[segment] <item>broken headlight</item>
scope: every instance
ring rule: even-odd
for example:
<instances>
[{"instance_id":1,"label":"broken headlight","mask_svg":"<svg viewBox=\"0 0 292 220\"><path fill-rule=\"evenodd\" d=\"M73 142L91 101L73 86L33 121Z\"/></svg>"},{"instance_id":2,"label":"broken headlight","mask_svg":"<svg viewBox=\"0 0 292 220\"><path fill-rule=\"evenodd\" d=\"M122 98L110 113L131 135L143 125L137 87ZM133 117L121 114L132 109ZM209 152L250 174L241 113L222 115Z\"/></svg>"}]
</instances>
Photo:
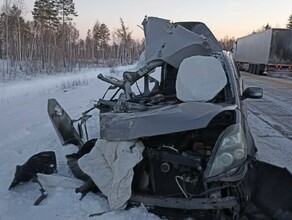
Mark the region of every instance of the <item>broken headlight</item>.
<instances>
[{"instance_id":1,"label":"broken headlight","mask_svg":"<svg viewBox=\"0 0 292 220\"><path fill-rule=\"evenodd\" d=\"M224 177L228 176L232 174L237 171L237 168L241 166L244 162L247 156L247 146L243 130L240 124L234 124L225 129L219 137L215 145L215 147L209 162L206 169L204 176L207 181L221 174L225 173Z\"/></svg>"}]
</instances>

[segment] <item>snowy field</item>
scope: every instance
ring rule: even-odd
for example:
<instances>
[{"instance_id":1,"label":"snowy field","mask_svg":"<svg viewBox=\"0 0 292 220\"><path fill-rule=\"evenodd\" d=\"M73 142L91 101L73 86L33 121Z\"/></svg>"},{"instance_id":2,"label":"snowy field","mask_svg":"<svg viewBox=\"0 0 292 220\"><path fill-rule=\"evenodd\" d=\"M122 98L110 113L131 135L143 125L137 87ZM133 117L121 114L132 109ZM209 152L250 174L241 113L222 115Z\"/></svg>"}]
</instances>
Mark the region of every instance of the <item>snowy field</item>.
<instances>
[{"instance_id":1,"label":"snowy field","mask_svg":"<svg viewBox=\"0 0 292 220\"><path fill-rule=\"evenodd\" d=\"M0 162L1 166L0 173L0 220L9 220L28 219L32 220L47 219L130 219L159 219L158 217L148 212L142 206L125 211L110 212L100 216L89 218L89 214L108 211L109 209L106 199L89 192L82 201L79 201L80 195L74 192L75 188L82 184L79 180L73 179L66 162L65 155L77 151L76 147L72 145L62 147L47 114L47 100L55 97L72 118L78 118L82 112L92 107L95 101L101 98L108 85L95 78L100 73L120 77L123 70L133 68L133 66L117 68L114 73L110 73L109 69L104 69L85 71L71 75L52 76L40 77L32 80L20 81L8 83L0 83L0 151ZM48 150L55 151L57 158L58 174L69 178L70 182L62 182L57 186L52 187L44 186L49 196L38 206L32 205L40 195L38 183L28 183L20 184L8 192L8 188L14 176L15 166L23 164L30 156L39 152ZM249 112L249 121L259 149L259 157L263 160L288 168L292 171L292 159L291 141L268 124L269 118L265 121L260 116L262 112L255 112L256 108ZM98 127L98 111L95 111L88 125L90 137L97 137L99 132Z\"/></svg>"},{"instance_id":2,"label":"snowy field","mask_svg":"<svg viewBox=\"0 0 292 220\"><path fill-rule=\"evenodd\" d=\"M43 151L51 150L55 152L57 157L58 174L63 176L72 177L69 168L67 167L65 155L77 151L77 147L72 145L62 147L58 138L47 114L47 100L50 98L56 98L72 118L78 118L82 112L92 107L95 100L98 100L103 94L108 86L108 84L100 81L96 78L99 73L120 77L123 70L135 67L133 66L116 68L115 73L110 73L109 69L102 69L86 71L74 74L75 75L48 76L26 81L19 81L0 84L0 152L0 161L1 166L0 173L0 220L20 220L28 219L32 220L47 219L75 219L87 219L90 214L108 211L109 209L106 199L90 193L85 196L82 201L78 201L81 195L74 192L75 188L83 184L81 181L74 179L69 183L61 183L56 187L52 187L44 186L49 196L38 206L33 206L33 204L40 195L38 183L30 183L20 184L8 192L8 188L14 176L15 169L16 165L20 165L27 161L29 157L36 153ZM122 212L111 212L98 217L93 217L89 219L160 219L152 214L147 212L144 207L138 207ZM97 137L99 132L98 127L98 111L94 111L92 119L88 123L90 137Z\"/></svg>"}]
</instances>

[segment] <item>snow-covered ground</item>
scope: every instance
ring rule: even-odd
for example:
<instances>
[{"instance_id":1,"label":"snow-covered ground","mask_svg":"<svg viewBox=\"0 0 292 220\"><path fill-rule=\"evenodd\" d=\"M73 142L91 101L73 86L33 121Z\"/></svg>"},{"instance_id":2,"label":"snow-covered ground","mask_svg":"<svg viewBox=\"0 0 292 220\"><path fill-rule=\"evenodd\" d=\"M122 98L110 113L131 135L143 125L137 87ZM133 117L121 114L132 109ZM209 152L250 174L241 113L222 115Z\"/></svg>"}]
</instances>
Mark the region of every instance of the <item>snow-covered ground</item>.
<instances>
[{"instance_id":1,"label":"snow-covered ground","mask_svg":"<svg viewBox=\"0 0 292 220\"><path fill-rule=\"evenodd\" d=\"M56 187L45 187L49 197L43 201L40 206L33 206L34 201L40 196L39 187L37 183L29 183L21 184L8 192L8 188L14 176L15 169L16 165L21 165L32 155L42 151L50 150L55 151L57 158L58 173L64 176L73 177L67 166L65 155L77 151L76 147L72 145L62 147L47 114L47 100L55 97L73 119L80 116L81 112L91 108L95 101L101 97L109 84L102 82L96 78L99 73L120 77L123 70L133 68L133 66L127 67L118 67L114 73L110 73L109 69L102 69L85 71L71 75L52 76L42 77L27 81L19 81L0 84L0 180L0 220L35 219L86 219L91 214L110 210L109 209L106 199L90 193L79 202L80 195L74 192L75 188L82 183L73 178L71 184L63 185ZM105 214L100 217L91 217L95 219L160 219L152 214L147 212L144 207L138 207L124 212L113 212ZM94 111L92 119L88 124L91 138L98 136L98 111Z\"/></svg>"},{"instance_id":2,"label":"snow-covered ground","mask_svg":"<svg viewBox=\"0 0 292 220\"><path fill-rule=\"evenodd\" d=\"M107 211L109 207L105 198L100 197L92 193L87 194L83 200L79 201L80 195L74 192L76 186L82 185L79 180L73 179L69 185L64 183L54 187L44 186L49 195L39 206L33 206L34 201L40 196L39 187L37 183L23 183L8 192L8 188L14 176L15 166L22 164L32 155L42 151L50 150L55 151L57 158L58 174L71 178L72 176L66 163L65 155L77 151L76 147L72 145L62 146L54 130L47 113L47 100L55 97L72 118L78 118L82 112L92 107L95 101L101 98L108 85L95 78L102 73L120 78L122 71L134 66L117 68L114 73L110 73L109 69L102 69L86 71L70 75L40 77L32 80L18 81L7 83L0 83L0 178L0 220L35 219L87 219L90 214ZM249 122L259 150L259 157L263 160L292 169L292 141L272 126L276 123L270 118L255 108L251 108L248 116ZM148 212L141 206L127 211L107 213L101 216L91 217L95 219L159 219L158 217ZM88 123L89 137L97 137L99 132L98 127L98 111L94 111L92 119ZM278 108L287 108L287 102L278 100ZM270 93L265 93L268 100ZM256 106L251 101L251 107Z\"/></svg>"}]
</instances>

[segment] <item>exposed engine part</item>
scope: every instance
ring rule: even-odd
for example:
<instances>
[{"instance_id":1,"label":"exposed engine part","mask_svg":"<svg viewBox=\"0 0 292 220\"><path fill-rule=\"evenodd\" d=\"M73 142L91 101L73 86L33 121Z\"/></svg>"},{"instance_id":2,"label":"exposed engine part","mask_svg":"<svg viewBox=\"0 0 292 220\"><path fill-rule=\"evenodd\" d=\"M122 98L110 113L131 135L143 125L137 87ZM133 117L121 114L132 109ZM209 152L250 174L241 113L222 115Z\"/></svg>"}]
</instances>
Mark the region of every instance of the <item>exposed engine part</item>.
<instances>
[{"instance_id":1,"label":"exposed engine part","mask_svg":"<svg viewBox=\"0 0 292 220\"><path fill-rule=\"evenodd\" d=\"M168 173L170 171L170 167L169 163L165 163L167 162L161 164L161 172L166 173Z\"/></svg>"},{"instance_id":2,"label":"exposed engine part","mask_svg":"<svg viewBox=\"0 0 292 220\"><path fill-rule=\"evenodd\" d=\"M138 165L135 168L134 177L132 185L132 188L140 192L142 192L144 193L149 191L150 178L148 173L142 168Z\"/></svg>"},{"instance_id":3,"label":"exposed engine part","mask_svg":"<svg viewBox=\"0 0 292 220\"><path fill-rule=\"evenodd\" d=\"M186 198L189 198L187 194L181 185L179 181L179 179L182 180L184 179L180 176L176 176L175 179L176 182L179 188Z\"/></svg>"},{"instance_id":4,"label":"exposed engine part","mask_svg":"<svg viewBox=\"0 0 292 220\"><path fill-rule=\"evenodd\" d=\"M198 193L203 190L203 186L196 183L202 178L201 169L201 157L194 155L188 154L185 152L182 154L178 153L176 149L162 147L161 149L147 148L144 151L144 162L145 166L148 171L149 175L151 190L154 194L162 195L175 196L181 196L188 197L185 192L189 191L193 193ZM180 181L184 183L178 182Z\"/></svg>"},{"instance_id":5,"label":"exposed engine part","mask_svg":"<svg viewBox=\"0 0 292 220\"><path fill-rule=\"evenodd\" d=\"M144 156L149 159L162 161L171 163L174 167L178 168L178 165L187 166L185 167L200 168L201 158L198 156L187 154L180 154L173 151L168 151L164 148L161 149L161 150L150 148L146 148L144 152Z\"/></svg>"},{"instance_id":6,"label":"exposed engine part","mask_svg":"<svg viewBox=\"0 0 292 220\"><path fill-rule=\"evenodd\" d=\"M180 136L174 144L174 147L180 151L181 152L182 152L189 149L191 145L195 138L195 134L192 132L187 132L180 135Z\"/></svg>"}]
</instances>

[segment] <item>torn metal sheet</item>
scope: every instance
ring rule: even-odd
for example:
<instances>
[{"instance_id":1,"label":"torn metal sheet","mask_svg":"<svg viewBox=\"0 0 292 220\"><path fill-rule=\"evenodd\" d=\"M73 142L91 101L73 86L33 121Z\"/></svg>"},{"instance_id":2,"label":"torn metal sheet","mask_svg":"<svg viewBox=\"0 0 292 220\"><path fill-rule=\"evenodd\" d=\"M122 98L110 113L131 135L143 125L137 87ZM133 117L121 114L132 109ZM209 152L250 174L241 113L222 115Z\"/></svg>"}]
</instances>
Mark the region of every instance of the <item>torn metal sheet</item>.
<instances>
[{"instance_id":1,"label":"torn metal sheet","mask_svg":"<svg viewBox=\"0 0 292 220\"><path fill-rule=\"evenodd\" d=\"M73 122L69 115L66 112L56 100L57 99L49 99L48 102L48 114L57 134L63 146L64 145L71 143L69 144L74 144L78 146L84 145L76 130L73 125Z\"/></svg>"},{"instance_id":2,"label":"torn metal sheet","mask_svg":"<svg viewBox=\"0 0 292 220\"><path fill-rule=\"evenodd\" d=\"M209 103L190 102L188 103L183 103L175 105L163 107L156 109L142 112L128 113L104 113L100 114L100 134L101 138L111 141L130 140L142 137L151 136L197 129L206 127L213 117L224 111L235 110L237 106L235 105L229 105L225 106Z\"/></svg>"},{"instance_id":3,"label":"torn metal sheet","mask_svg":"<svg viewBox=\"0 0 292 220\"><path fill-rule=\"evenodd\" d=\"M142 203L146 205L150 205L154 206L170 208L178 208L186 210L203 209L207 210L208 209L225 208L225 209L229 208L230 209L234 207L238 204L235 197L230 197L213 199L207 198L195 198L191 199L181 198L174 198L161 196L145 195L133 194L130 199L130 202L137 202Z\"/></svg>"},{"instance_id":4,"label":"torn metal sheet","mask_svg":"<svg viewBox=\"0 0 292 220\"><path fill-rule=\"evenodd\" d=\"M201 55L208 56L215 52L219 52L223 50L220 45L212 33L204 23L198 22L186 22L172 23L168 20L163 19L154 17L148 17L144 19L143 23L146 42L145 53L145 57L146 63L156 60L162 60L177 68L178 68L183 59L195 55Z\"/></svg>"}]
</instances>

